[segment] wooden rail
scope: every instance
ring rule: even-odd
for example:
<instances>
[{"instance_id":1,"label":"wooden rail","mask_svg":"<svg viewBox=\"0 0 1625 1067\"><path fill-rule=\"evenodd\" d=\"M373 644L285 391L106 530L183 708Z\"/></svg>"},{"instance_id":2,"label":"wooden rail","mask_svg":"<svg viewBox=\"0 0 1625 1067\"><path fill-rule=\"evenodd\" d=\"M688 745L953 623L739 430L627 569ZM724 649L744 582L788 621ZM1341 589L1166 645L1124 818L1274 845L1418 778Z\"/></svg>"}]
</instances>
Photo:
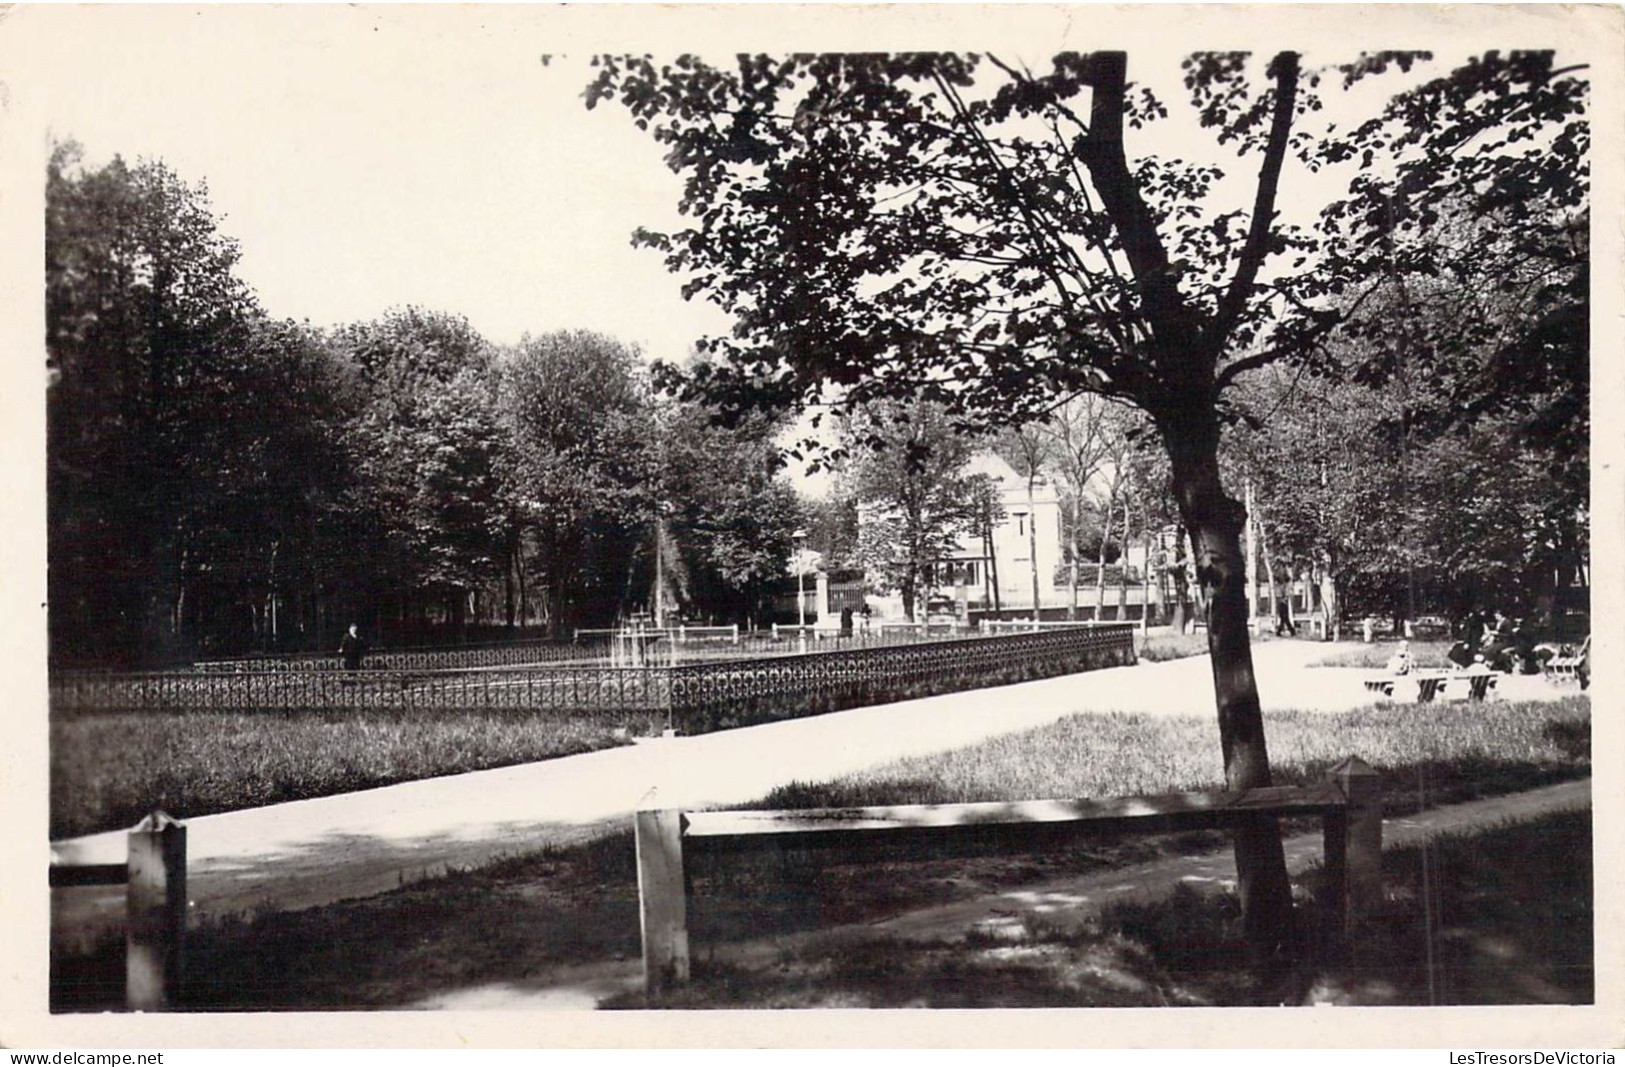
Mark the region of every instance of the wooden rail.
<instances>
[{"instance_id":1,"label":"wooden rail","mask_svg":"<svg viewBox=\"0 0 1625 1067\"><path fill-rule=\"evenodd\" d=\"M965 855L983 851L1058 847L1084 834L1107 831L1154 833L1231 828L1262 817L1316 816L1322 819L1328 891L1322 927L1331 941L1345 938L1352 920L1381 898L1381 784L1377 772L1355 756L1333 767L1324 783L1303 787L1275 787L1236 792L1202 792L1140 797L772 811L689 812L672 809L639 811L634 821L646 990L656 992L689 979L687 857L699 853L724 854L785 848L840 850L844 860L852 858L894 859L918 845Z\"/></svg>"},{"instance_id":2,"label":"wooden rail","mask_svg":"<svg viewBox=\"0 0 1625 1067\"><path fill-rule=\"evenodd\" d=\"M182 980L187 906L186 875L186 827L162 812L153 812L129 831L125 864L75 862L74 858L54 851L48 875L52 889L126 884L126 1004L132 1011L165 1011L174 1005Z\"/></svg>"}]
</instances>

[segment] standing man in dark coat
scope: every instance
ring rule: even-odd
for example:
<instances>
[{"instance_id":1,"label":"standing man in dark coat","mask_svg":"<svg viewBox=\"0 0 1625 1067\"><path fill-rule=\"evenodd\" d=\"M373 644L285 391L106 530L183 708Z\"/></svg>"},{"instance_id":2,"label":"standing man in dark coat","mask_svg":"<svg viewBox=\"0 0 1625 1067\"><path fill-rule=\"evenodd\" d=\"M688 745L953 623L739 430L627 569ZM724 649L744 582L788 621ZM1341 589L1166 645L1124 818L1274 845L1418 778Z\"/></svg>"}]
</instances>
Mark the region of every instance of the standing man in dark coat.
<instances>
[{"instance_id":1,"label":"standing man in dark coat","mask_svg":"<svg viewBox=\"0 0 1625 1067\"><path fill-rule=\"evenodd\" d=\"M1289 635L1296 636L1296 627L1293 621L1291 607L1287 599L1283 598L1277 601L1277 622L1275 632L1277 636Z\"/></svg>"},{"instance_id":2,"label":"standing man in dark coat","mask_svg":"<svg viewBox=\"0 0 1625 1067\"><path fill-rule=\"evenodd\" d=\"M359 636L357 624L352 623L341 641L339 651L344 669L351 671L359 670L367 647L366 641Z\"/></svg>"}]
</instances>

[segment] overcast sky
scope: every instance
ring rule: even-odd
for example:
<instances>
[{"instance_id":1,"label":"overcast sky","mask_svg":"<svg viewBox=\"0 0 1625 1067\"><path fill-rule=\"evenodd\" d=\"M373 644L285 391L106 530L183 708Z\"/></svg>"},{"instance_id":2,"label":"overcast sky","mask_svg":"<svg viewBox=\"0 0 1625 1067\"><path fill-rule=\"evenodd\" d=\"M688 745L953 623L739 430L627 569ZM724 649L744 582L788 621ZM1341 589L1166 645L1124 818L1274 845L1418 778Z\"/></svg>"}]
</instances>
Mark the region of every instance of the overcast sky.
<instances>
[{"instance_id":1,"label":"overcast sky","mask_svg":"<svg viewBox=\"0 0 1625 1067\"><path fill-rule=\"evenodd\" d=\"M588 113L580 96L591 75L585 56L627 46L669 53L699 42L725 52L751 22L746 9L588 8L159 6L101 7L23 6L0 18L0 76L42 116L53 137L78 139L93 165L114 156L161 158L189 182L205 181L222 230L242 245L241 273L271 314L328 325L374 318L392 306L414 304L465 315L492 342L513 342L523 333L586 326L640 344L653 357L680 359L699 335L728 328L717 309L684 301L657 253L629 247L633 229L675 225L679 182L661 163L662 149L615 104ZM1303 46L1314 63L1316 43L1332 38L1338 60L1370 47L1421 46L1463 54L1477 36L1505 47L1540 43L1525 28L1508 38L1505 15L1460 14L1425 20L1408 11L1383 17L1403 30L1371 31L1383 21L1361 8L1302 20L1302 10L1143 8L1131 14L1091 8L900 8L870 24L815 8L773 12L778 48L995 45L1009 57L1039 63L1062 47L1128 47L1132 78L1156 86L1177 120L1156 132L1168 154L1189 156L1192 125L1178 88L1180 54L1192 48ZM1323 197L1299 167L1283 178L1283 211L1312 211ZM1231 160L1237 207L1249 202L1256 163ZM1199 153L1212 152L1211 138L1201 131ZM1080 12L1116 27L1079 23ZM765 47L754 26L747 46Z\"/></svg>"},{"instance_id":2,"label":"overcast sky","mask_svg":"<svg viewBox=\"0 0 1625 1067\"><path fill-rule=\"evenodd\" d=\"M634 228L674 224L679 180L662 165L660 148L616 105L587 112L580 96L590 76L584 48L544 66L541 57L582 43L540 12L472 8L142 7L24 9L0 26L0 51L14 79L35 98L54 137L78 139L93 165L117 155L161 158L189 182L206 181L221 229L242 245L241 273L271 314L328 325L376 317L390 306L413 304L464 314L493 342L513 342L523 333L587 326L640 344L654 357L681 358L697 336L728 324L710 305L686 303L656 253L629 247ZM1137 77L1178 78L1177 62L1138 65Z\"/></svg>"},{"instance_id":3,"label":"overcast sky","mask_svg":"<svg viewBox=\"0 0 1625 1067\"><path fill-rule=\"evenodd\" d=\"M222 230L242 244L241 274L272 314L325 325L374 317L393 305L416 304L464 314L492 341L513 342L524 332L588 326L641 344L654 356L681 357L697 335L726 324L714 308L685 304L657 254L628 245L634 227L673 222L679 184L662 164L660 148L616 107L587 112L580 95L591 74L581 59L540 60L554 44L543 29L523 33L474 12L454 22L377 9L165 8L51 10L49 38L61 44L39 68L50 90L44 105L53 137L78 139L93 164L117 155L160 157L189 182L205 180Z\"/></svg>"}]
</instances>

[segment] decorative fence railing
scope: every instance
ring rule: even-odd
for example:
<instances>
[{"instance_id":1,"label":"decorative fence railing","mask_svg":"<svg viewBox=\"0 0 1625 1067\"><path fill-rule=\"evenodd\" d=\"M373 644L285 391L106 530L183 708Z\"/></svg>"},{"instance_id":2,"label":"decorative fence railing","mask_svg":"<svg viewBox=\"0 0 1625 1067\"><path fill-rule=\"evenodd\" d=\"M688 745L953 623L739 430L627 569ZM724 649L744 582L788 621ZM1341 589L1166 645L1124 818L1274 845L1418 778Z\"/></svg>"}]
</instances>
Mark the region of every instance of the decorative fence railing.
<instances>
[{"instance_id":1,"label":"decorative fence railing","mask_svg":"<svg viewBox=\"0 0 1625 1067\"><path fill-rule=\"evenodd\" d=\"M603 663L634 666L645 665L639 657L663 663L745 656L799 654L801 637L823 648L915 643L966 634L966 627L940 623L918 624L899 621L880 623L861 631L820 630L813 627L775 626L770 630L747 632L735 625L655 628L632 632L608 629L577 629L572 638L528 640L468 646L391 648L370 651L363 663L368 668L408 671L558 664ZM201 661L166 673L287 672L332 671L341 666L337 653L297 653Z\"/></svg>"},{"instance_id":2,"label":"decorative fence railing","mask_svg":"<svg viewBox=\"0 0 1625 1067\"><path fill-rule=\"evenodd\" d=\"M553 664L457 669L272 670L141 674L59 674L50 681L54 713L93 711L291 711L355 708L449 710L474 709L660 713L669 727L689 734L766 719L796 717L865 704L1134 663L1132 625L1101 625L986 637L845 647L794 654L740 656L704 662L633 666Z\"/></svg>"},{"instance_id":3,"label":"decorative fence railing","mask_svg":"<svg viewBox=\"0 0 1625 1067\"><path fill-rule=\"evenodd\" d=\"M990 634L1041 631L1101 625L1087 620L1036 620L1029 619L982 619L977 624L980 631Z\"/></svg>"},{"instance_id":4,"label":"decorative fence railing","mask_svg":"<svg viewBox=\"0 0 1625 1067\"><path fill-rule=\"evenodd\" d=\"M670 669L671 713L674 726L687 734L754 719L817 713L889 699L899 699L1134 663L1133 626L1103 625L1045 632L849 647L746 659L675 665Z\"/></svg>"},{"instance_id":5,"label":"decorative fence railing","mask_svg":"<svg viewBox=\"0 0 1625 1067\"><path fill-rule=\"evenodd\" d=\"M471 709L538 710L663 711L669 706L667 668L543 666L534 667L404 671L388 669L201 673L157 675L90 675L66 677L51 682L52 711L174 711L195 710L288 711L357 708L456 710Z\"/></svg>"},{"instance_id":6,"label":"decorative fence railing","mask_svg":"<svg viewBox=\"0 0 1625 1067\"><path fill-rule=\"evenodd\" d=\"M737 623L723 626L710 626L704 625L651 628L634 630L614 629L575 629L574 636L577 643L589 640L607 642L646 639L662 639L680 644L724 641L738 644L743 633Z\"/></svg>"},{"instance_id":7,"label":"decorative fence railing","mask_svg":"<svg viewBox=\"0 0 1625 1067\"><path fill-rule=\"evenodd\" d=\"M842 640L859 643L878 643L886 641L901 643L940 638L944 636L961 636L982 632L974 625L958 621L914 621L900 619L860 623L849 630L835 629L814 624L773 624L770 631L774 639L807 637L821 641Z\"/></svg>"}]
</instances>

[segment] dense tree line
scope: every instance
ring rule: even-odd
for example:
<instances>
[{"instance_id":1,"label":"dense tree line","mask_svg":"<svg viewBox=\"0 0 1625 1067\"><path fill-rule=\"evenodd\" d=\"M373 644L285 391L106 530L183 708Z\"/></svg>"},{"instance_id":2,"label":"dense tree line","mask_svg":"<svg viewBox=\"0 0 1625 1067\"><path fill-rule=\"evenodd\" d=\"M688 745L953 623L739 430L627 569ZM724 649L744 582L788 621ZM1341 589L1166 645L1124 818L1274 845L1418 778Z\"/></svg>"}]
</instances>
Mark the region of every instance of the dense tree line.
<instances>
[{"instance_id":1,"label":"dense tree line","mask_svg":"<svg viewBox=\"0 0 1625 1067\"><path fill-rule=\"evenodd\" d=\"M274 318L236 274L239 249L217 226L204 185L191 185L159 161L85 166L76 145L55 149L48 168L47 235L49 612L53 661L60 665L145 666L205 655L273 649L328 649L352 620L398 644L493 626L563 634L646 610L658 543L672 544L687 585L681 607L697 616L743 621L759 610L768 581L782 573L800 513L767 419L723 430L702 405L675 403L656 394L638 351L605 335L564 331L493 346L459 315L411 307L329 331Z\"/></svg>"}]
</instances>

